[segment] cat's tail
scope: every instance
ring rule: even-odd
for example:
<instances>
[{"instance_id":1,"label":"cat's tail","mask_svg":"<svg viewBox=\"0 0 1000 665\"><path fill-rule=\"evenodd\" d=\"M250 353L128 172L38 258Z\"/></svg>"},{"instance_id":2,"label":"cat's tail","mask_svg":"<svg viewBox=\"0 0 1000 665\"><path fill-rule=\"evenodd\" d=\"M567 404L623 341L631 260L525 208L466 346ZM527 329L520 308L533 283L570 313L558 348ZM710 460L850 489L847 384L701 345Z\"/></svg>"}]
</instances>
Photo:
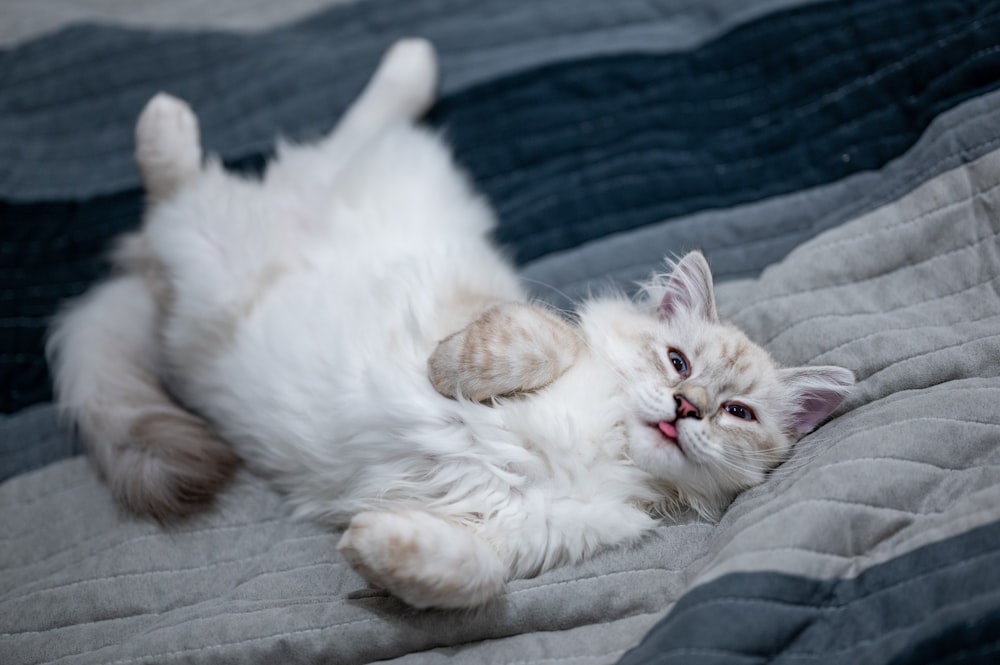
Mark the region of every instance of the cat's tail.
<instances>
[{"instance_id":1,"label":"cat's tail","mask_svg":"<svg viewBox=\"0 0 1000 665\"><path fill-rule=\"evenodd\" d=\"M134 513L162 521L185 516L207 503L231 478L240 461L234 450L213 432L208 422L178 405L163 388L157 377L157 311L154 296L141 276L128 273L101 284L63 310L54 323L46 346L60 410L77 428L116 499Z\"/></svg>"}]
</instances>

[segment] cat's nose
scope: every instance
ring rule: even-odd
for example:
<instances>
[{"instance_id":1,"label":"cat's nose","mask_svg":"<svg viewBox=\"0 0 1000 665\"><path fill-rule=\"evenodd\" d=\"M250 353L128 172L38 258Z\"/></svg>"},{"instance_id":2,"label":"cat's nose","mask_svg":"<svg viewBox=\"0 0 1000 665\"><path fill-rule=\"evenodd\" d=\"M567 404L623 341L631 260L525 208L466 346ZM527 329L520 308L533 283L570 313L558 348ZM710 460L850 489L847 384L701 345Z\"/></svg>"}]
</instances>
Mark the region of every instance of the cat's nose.
<instances>
[{"instance_id":1,"label":"cat's nose","mask_svg":"<svg viewBox=\"0 0 1000 665\"><path fill-rule=\"evenodd\" d=\"M689 401L686 396L680 393L675 394L676 412L676 418L685 418L689 417L697 419L701 418L701 411Z\"/></svg>"}]
</instances>

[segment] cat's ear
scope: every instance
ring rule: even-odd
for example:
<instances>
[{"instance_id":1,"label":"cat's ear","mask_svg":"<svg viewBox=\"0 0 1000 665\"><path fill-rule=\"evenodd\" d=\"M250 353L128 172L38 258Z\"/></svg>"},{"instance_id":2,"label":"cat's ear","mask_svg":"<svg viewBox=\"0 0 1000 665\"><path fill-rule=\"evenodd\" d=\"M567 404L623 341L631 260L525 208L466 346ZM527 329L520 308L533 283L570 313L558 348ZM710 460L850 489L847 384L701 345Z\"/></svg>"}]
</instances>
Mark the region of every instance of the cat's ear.
<instances>
[{"instance_id":1,"label":"cat's ear","mask_svg":"<svg viewBox=\"0 0 1000 665\"><path fill-rule=\"evenodd\" d=\"M835 366L805 366L779 370L780 378L789 390L794 407L789 420L790 429L799 436L809 432L832 413L835 408L840 404L855 381L853 374L849 370Z\"/></svg>"},{"instance_id":2,"label":"cat's ear","mask_svg":"<svg viewBox=\"0 0 1000 665\"><path fill-rule=\"evenodd\" d=\"M718 321L711 270L703 254L699 250L687 254L675 265L668 281L667 288L658 308L660 315L668 319L682 312L694 314L704 319L714 322Z\"/></svg>"}]
</instances>

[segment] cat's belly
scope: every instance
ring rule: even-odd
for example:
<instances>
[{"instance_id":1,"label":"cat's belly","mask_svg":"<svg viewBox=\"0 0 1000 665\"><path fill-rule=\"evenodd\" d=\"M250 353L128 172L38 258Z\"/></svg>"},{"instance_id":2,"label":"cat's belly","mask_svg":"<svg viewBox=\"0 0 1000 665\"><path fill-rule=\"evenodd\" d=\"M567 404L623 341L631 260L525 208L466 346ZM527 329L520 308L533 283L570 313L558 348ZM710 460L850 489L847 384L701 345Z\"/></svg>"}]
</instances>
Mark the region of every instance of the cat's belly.
<instances>
[{"instance_id":1,"label":"cat's belly","mask_svg":"<svg viewBox=\"0 0 1000 665\"><path fill-rule=\"evenodd\" d=\"M641 483L636 470L619 455L624 442L618 403L610 390L615 373L586 361L542 391L495 407L445 398L432 389L425 364L439 333L429 333L441 316L426 296L429 279L413 280L424 268L391 271L384 280L369 279L367 291L320 271L286 275L245 320L228 351L206 368L200 401L208 416L251 466L271 477L299 515L336 524L360 510L376 507L423 508L432 504L461 516L507 513L515 523L541 510L572 511L595 502L614 503ZM451 289L455 276L443 275Z\"/></svg>"},{"instance_id":2,"label":"cat's belly","mask_svg":"<svg viewBox=\"0 0 1000 665\"><path fill-rule=\"evenodd\" d=\"M474 243L444 243L428 246L426 240L420 256L382 246L375 262L375 245L338 252L319 266L278 272L266 292L256 299L232 331L230 338L211 358L191 367L183 389L185 400L196 405L252 464L281 476L302 476L322 466L331 483L338 483L328 467L339 465L346 470L344 447L424 436L455 420L455 403L435 393L427 377L426 361L438 340L457 329L482 302L521 298L516 280L504 264Z\"/></svg>"}]
</instances>

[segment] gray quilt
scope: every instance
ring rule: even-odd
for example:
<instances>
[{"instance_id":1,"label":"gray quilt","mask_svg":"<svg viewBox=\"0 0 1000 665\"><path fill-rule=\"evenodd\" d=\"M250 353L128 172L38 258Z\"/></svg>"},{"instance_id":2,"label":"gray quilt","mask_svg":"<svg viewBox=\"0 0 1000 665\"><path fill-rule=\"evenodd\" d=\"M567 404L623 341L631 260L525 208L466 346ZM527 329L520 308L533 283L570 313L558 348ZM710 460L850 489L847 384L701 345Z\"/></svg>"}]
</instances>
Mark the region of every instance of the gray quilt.
<instances>
[{"instance_id":1,"label":"gray quilt","mask_svg":"<svg viewBox=\"0 0 1000 665\"><path fill-rule=\"evenodd\" d=\"M460 55L468 68L434 113L502 214L501 232L538 294L560 305L610 283L626 289L667 255L700 245L723 280L717 289L721 311L785 363L840 364L856 371L859 386L831 420L800 443L793 457L762 485L739 496L717 526L697 521L666 523L638 545L604 552L588 562L510 584L504 596L475 612L415 611L365 585L333 548L338 536L288 519L278 495L245 472L211 511L167 529L122 514L85 460L42 399L0 420L0 456L7 474L63 458L6 480L0 488L0 663L518 663L860 663L995 662L1000 653L1000 129L995 3L879 2L869 3L726 3L623 3L622 17L642 5L650 14L623 32L611 11L574 14L564 3L521 5L507 43L524 39L538 48L476 68L474 44ZM696 141L658 130L671 118L643 115L645 99L669 104L688 89L725 78L718 104L730 114L752 105L735 129L712 126L712 112L672 116ZM98 180L3 208L13 223L58 214L64 201L116 211L115 202L95 203L79 192ZM726 71L752 78L768 65L731 55L789 43L790 69L742 89ZM469 17L489 6L415 1L429 25L467 20L468 39L489 32ZM644 143L593 143L593 136L622 126L626 136L651 131ZM704 28L673 48L653 38L690 25L695 14ZM524 133L501 142L492 128L524 112ZM778 94L814 48L827 64L814 67ZM642 33L655 42L613 41L597 46L600 25L610 36ZM344 7L299 27L328 25L362 10ZM585 131L574 109L607 103ZM553 33L556 47L546 51L527 16ZM258 147L233 144L232 158L252 157ZM697 74L697 80L662 78L667 71ZM313 117L307 108L297 116L307 132ZM926 73L929 61L942 63L939 76ZM545 140L542 159L531 140ZM575 27L590 36L574 44ZM748 153L724 152L737 143Z\"/></svg>"}]
</instances>

